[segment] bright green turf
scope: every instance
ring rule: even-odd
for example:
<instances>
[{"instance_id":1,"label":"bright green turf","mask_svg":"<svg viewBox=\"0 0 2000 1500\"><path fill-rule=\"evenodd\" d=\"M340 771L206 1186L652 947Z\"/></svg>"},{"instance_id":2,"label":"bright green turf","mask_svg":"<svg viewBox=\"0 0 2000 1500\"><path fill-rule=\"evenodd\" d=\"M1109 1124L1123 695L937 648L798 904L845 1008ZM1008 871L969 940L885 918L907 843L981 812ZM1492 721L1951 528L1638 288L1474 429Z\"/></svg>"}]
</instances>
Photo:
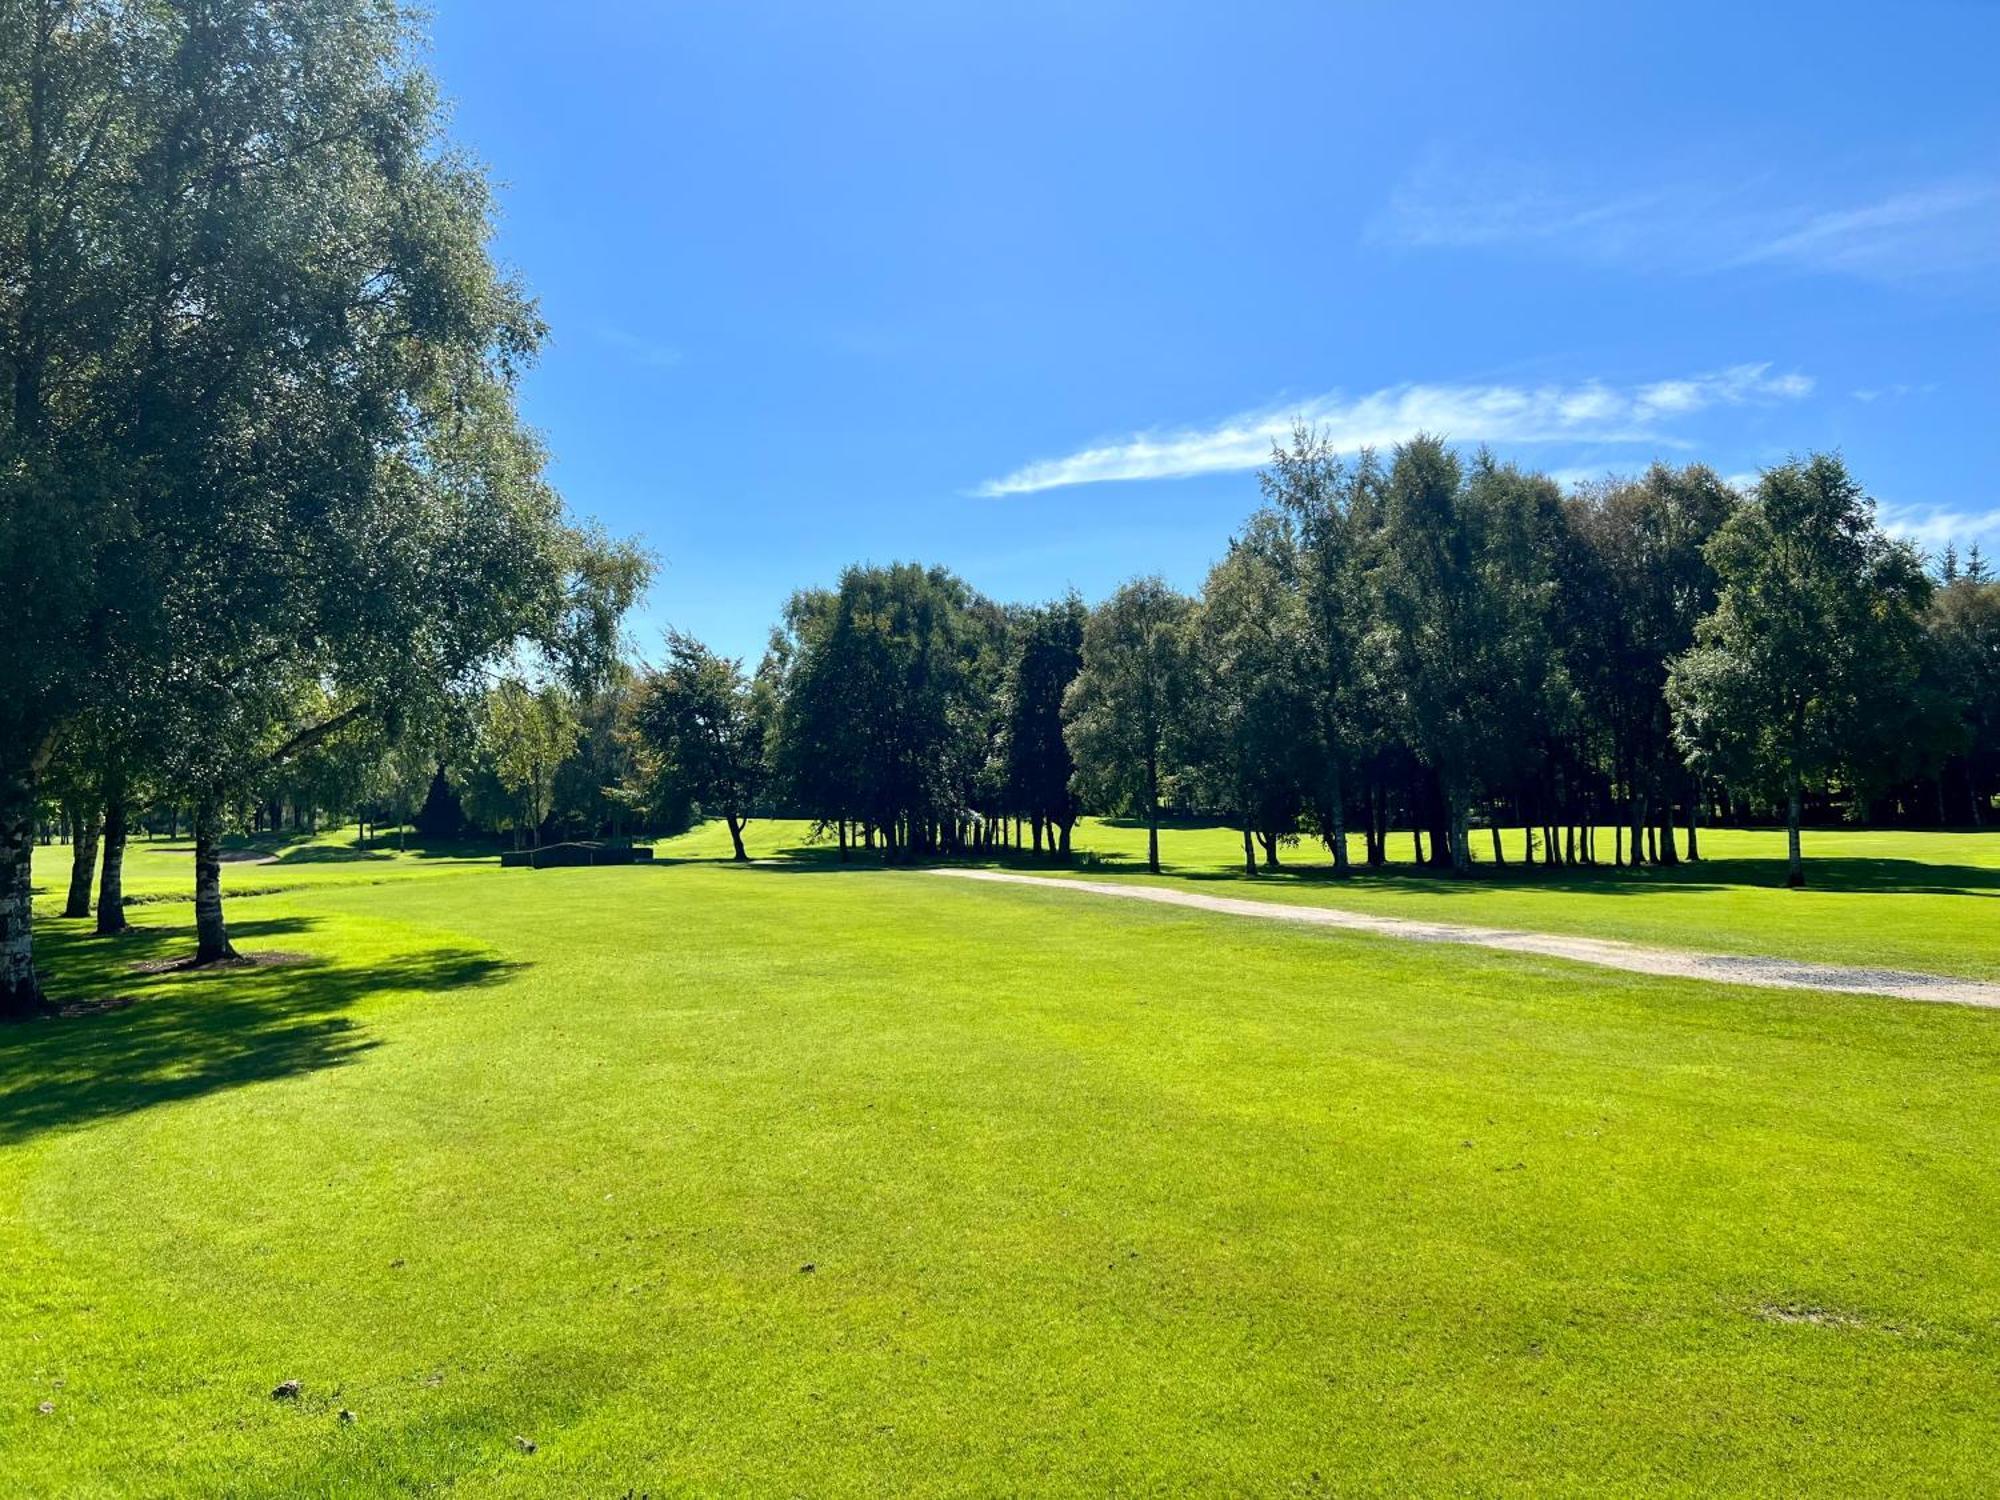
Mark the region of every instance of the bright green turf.
<instances>
[{"instance_id":1,"label":"bright green turf","mask_svg":"<svg viewBox=\"0 0 2000 1500\"><path fill-rule=\"evenodd\" d=\"M223 884L226 895L262 894L325 885L342 886L483 868L493 864L493 846L467 842L397 848L395 833L371 836L365 849L359 845L354 827L347 826L310 835L231 837L225 840ZM128 843L122 883L129 903L191 902L193 840L137 837ZM35 883L49 905L38 903L38 911L59 910L70 871L70 849L57 845L37 848L34 869Z\"/></svg>"},{"instance_id":2,"label":"bright green turf","mask_svg":"<svg viewBox=\"0 0 2000 1500\"><path fill-rule=\"evenodd\" d=\"M126 964L187 951L185 904L135 908L152 932L109 943L45 922L44 968L66 992L140 996L132 1009L0 1032L0 1492L28 1494L555 1494L1900 1492L1982 1493L2000 1430L2000 1175L2000 1014L1649 979L1539 961L799 861L520 872L410 858L308 862L317 884L232 904L239 945L319 955L310 966L137 977ZM798 830L759 826L760 849L782 847ZM298 1404L269 1399L284 1378L305 1382ZM284 866L233 866L238 887Z\"/></svg>"},{"instance_id":3,"label":"bright green turf","mask_svg":"<svg viewBox=\"0 0 2000 1500\"><path fill-rule=\"evenodd\" d=\"M1164 883L1210 891L1229 881L1225 894L1340 906L1370 913L1609 937L1694 949L1923 970L1982 978L2000 978L2000 910L1986 904L2000 898L2000 833L1816 830L1806 833L1809 889L1784 890L1784 836L1781 830L1703 830L1703 861L1670 869L1524 869L1518 829L1503 834L1509 866L1493 869L1486 833L1476 832L1473 846L1480 868L1469 881L1414 868L1407 833L1391 835L1392 863L1380 874L1362 869L1360 840L1354 840L1355 873L1335 881L1324 845L1308 840L1281 851L1282 870L1250 880L1243 877L1240 832L1220 825L1168 826L1161 834ZM1076 864L1045 873L1152 880L1144 874L1145 829L1087 818L1075 830ZM806 845L807 824L778 820L752 824L746 840L753 856L819 860L832 857L824 847ZM657 846L663 855L721 858L728 853L727 835L718 823ZM1601 834L1601 851L1608 862L1612 844L1608 829ZM1007 862L1035 868L1032 856L1010 857Z\"/></svg>"}]
</instances>

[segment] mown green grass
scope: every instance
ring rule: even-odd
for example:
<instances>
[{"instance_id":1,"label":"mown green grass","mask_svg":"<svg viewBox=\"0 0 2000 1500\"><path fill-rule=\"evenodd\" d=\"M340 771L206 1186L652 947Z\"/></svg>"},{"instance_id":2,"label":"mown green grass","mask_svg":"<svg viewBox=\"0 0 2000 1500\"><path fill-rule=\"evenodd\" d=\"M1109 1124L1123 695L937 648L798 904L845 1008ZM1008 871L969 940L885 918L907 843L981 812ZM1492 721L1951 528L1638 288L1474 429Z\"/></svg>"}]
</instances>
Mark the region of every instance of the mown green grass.
<instances>
[{"instance_id":1,"label":"mown green grass","mask_svg":"<svg viewBox=\"0 0 2000 1500\"><path fill-rule=\"evenodd\" d=\"M411 858L321 863L338 875L232 905L239 945L313 960L238 972L134 974L131 963L187 951L185 907L134 908L149 930L119 941L44 922L44 968L70 994L137 996L130 1009L0 1032L0 1490L25 1494L518 1494L1983 1492L2000 1423L1991 1381L2000 1355L2000 1182L1989 1168L2000 1115L2000 1016L1972 1010L1646 979L1515 956L1385 941L801 860L516 872ZM800 830L759 826L766 851Z\"/></svg>"},{"instance_id":2,"label":"mown green grass","mask_svg":"<svg viewBox=\"0 0 2000 1500\"><path fill-rule=\"evenodd\" d=\"M308 835L231 836L224 840L223 884L226 896L273 893L329 885L346 886L390 879L399 880L487 867L494 862L494 845L472 841L408 842L399 850L394 834L371 835L364 847L351 824ZM192 901L193 839L136 837L128 843L122 882L128 903L137 906ZM42 897L37 912L59 911L70 872L70 850L61 844L37 847L34 864L35 884Z\"/></svg>"},{"instance_id":3,"label":"mown green grass","mask_svg":"<svg viewBox=\"0 0 2000 1500\"><path fill-rule=\"evenodd\" d=\"M1521 865L1519 830L1504 833L1508 866L1495 868L1484 831L1475 834L1476 874L1465 881L1413 866L1407 834L1392 835L1390 865L1373 874L1361 866L1362 844L1353 842L1354 874L1337 881L1323 845L1310 840L1282 850L1280 871L1249 878L1243 874L1240 832L1214 824L1175 825L1161 831L1163 877L1146 875L1144 826L1085 818L1074 832L1075 859L1069 868L1048 863L1046 873L1133 879L1212 891L1228 881L1227 895L1340 906L1370 913L1604 937L1702 950L1914 969L1986 979L2000 978L2000 884L2000 832L1808 831L1808 889L1785 890L1782 830L1704 829L1701 862L1664 869L1621 870L1609 866L1611 831L1600 834L1604 866L1555 870ZM810 844L805 823L775 820L752 824L746 839L753 857L824 860L833 857L824 846ZM729 853L725 830L707 825L657 847L666 857L721 858ZM1039 868L1031 855L1007 855L1005 863Z\"/></svg>"}]
</instances>

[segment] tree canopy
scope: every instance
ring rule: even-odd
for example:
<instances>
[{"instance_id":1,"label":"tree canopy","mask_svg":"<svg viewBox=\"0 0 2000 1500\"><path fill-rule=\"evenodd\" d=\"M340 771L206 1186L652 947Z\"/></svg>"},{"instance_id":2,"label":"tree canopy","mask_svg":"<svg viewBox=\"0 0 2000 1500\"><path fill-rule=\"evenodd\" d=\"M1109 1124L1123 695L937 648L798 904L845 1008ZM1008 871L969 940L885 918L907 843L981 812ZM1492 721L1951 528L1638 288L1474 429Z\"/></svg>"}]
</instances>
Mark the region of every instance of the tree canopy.
<instances>
[{"instance_id":1,"label":"tree canopy","mask_svg":"<svg viewBox=\"0 0 2000 1500\"><path fill-rule=\"evenodd\" d=\"M201 957L229 956L214 855L225 808L326 738L367 720L391 733L451 695L477 691L485 668L525 643L574 673L607 656L607 629L644 579L644 557L571 523L542 475L546 457L516 416L513 384L544 335L532 301L491 259L492 204L483 174L450 146L409 13L381 0L272 6L248 0L153 6L42 0L0 9L0 252L19 273L0 278L0 368L11 395L0 415L0 632L19 647L24 679L0 708L0 1012L36 1005L26 831L52 762L93 760L115 791L153 774L193 805Z\"/></svg>"},{"instance_id":2,"label":"tree canopy","mask_svg":"<svg viewBox=\"0 0 2000 1500\"><path fill-rule=\"evenodd\" d=\"M678 786L683 795L726 820L736 860L747 860L741 832L761 799L766 773L765 737L769 716L763 693L744 674L740 663L720 656L685 632L667 633L667 663L644 679L633 713L636 728L660 760L660 773Z\"/></svg>"},{"instance_id":3,"label":"tree canopy","mask_svg":"<svg viewBox=\"0 0 2000 1500\"><path fill-rule=\"evenodd\" d=\"M1804 884L1800 839L1802 793L1841 776L1864 786L1892 761L1914 714L1930 586L1915 551L1884 536L1875 524L1872 505L1837 457L1820 455L1766 471L1751 498L1723 523L1706 550L1718 580L1715 608L1696 625L1696 646L1674 663L1668 686L1682 744L1696 764L1784 799L1790 836L1790 884Z\"/></svg>"}]
</instances>

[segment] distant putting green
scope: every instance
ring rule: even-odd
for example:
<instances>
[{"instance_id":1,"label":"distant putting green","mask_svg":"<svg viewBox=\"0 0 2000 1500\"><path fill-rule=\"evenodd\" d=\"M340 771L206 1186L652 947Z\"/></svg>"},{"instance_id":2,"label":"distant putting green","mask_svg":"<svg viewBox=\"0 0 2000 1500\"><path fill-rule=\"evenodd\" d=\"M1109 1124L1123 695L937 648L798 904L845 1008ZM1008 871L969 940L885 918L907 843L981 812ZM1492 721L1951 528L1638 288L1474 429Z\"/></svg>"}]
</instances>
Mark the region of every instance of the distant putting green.
<instances>
[{"instance_id":1,"label":"distant putting green","mask_svg":"<svg viewBox=\"0 0 2000 1500\"><path fill-rule=\"evenodd\" d=\"M184 902L134 906L139 936L102 941L41 911L44 968L67 995L132 998L129 1009L0 1031L0 1491L50 1495L545 1494L1983 1492L1999 1430L2000 1327L1998 1014L1637 978L1563 964L835 866L822 850L733 869L707 828L660 846L657 867L515 871L465 857L349 858L341 838L230 871L237 944L285 960L234 972L135 972L188 951ZM1823 889L1791 894L1750 883L1772 837L1711 834L1716 864L1646 876L1241 881L1227 890L1684 943L1990 974L1996 859L1980 836L1813 835ZM1212 889L1234 855L1228 830L1169 830L1170 877ZM171 897L187 851L138 845L133 891ZM1079 846L1128 857L1143 833L1091 825ZM797 849L802 826L752 824L753 853Z\"/></svg>"}]
</instances>

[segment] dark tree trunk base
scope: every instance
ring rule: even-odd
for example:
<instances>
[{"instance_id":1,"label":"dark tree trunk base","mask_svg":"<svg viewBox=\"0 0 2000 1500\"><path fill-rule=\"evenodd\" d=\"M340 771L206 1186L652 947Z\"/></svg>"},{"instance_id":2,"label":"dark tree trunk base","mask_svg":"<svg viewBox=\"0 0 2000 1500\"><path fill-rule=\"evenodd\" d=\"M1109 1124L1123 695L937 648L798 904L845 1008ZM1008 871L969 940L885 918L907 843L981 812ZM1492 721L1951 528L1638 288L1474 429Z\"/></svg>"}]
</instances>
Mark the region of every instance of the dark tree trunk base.
<instances>
[{"instance_id":1,"label":"dark tree trunk base","mask_svg":"<svg viewBox=\"0 0 2000 1500\"><path fill-rule=\"evenodd\" d=\"M17 983L0 989L0 1022L21 1022L41 1019L53 1014L53 1007L37 982L31 978L24 983Z\"/></svg>"},{"instance_id":2,"label":"dark tree trunk base","mask_svg":"<svg viewBox=\"0 0 2000 1500\"><path fill-rule=\"evenodd\" d=\"M122 805L114 803L107 811L102 846L102 861L97 906L96 933L105 936L118 935L131 930L125 916L122 889L122 870L127 834Z\"/></svg>"},{"instance_id":3,"label":"dark tree trunk base","mask_svg":"<svg viewBox=\"0 0 2000 1500\"><path fill-rule=\"evenodd\" d=\"M95 815L75 814L72 823L72 864L68 893L63 913L64 919L87 919L91 914L91 891L99 841L99 833Z\"/></svg>"},{"instance_id":4,"label":"dark tree trunk base","mask_svg":"<svg viewBox=\"0 0 2000 1500\"><path fill-rule=\"evenodd\" d=\"M223 962L240 957L229 940L224 913L220 876L220 811L211 800L199 805L196 812L195 909L198 947L195 961L197 965Z\"/></svg>"}]
</instances>

